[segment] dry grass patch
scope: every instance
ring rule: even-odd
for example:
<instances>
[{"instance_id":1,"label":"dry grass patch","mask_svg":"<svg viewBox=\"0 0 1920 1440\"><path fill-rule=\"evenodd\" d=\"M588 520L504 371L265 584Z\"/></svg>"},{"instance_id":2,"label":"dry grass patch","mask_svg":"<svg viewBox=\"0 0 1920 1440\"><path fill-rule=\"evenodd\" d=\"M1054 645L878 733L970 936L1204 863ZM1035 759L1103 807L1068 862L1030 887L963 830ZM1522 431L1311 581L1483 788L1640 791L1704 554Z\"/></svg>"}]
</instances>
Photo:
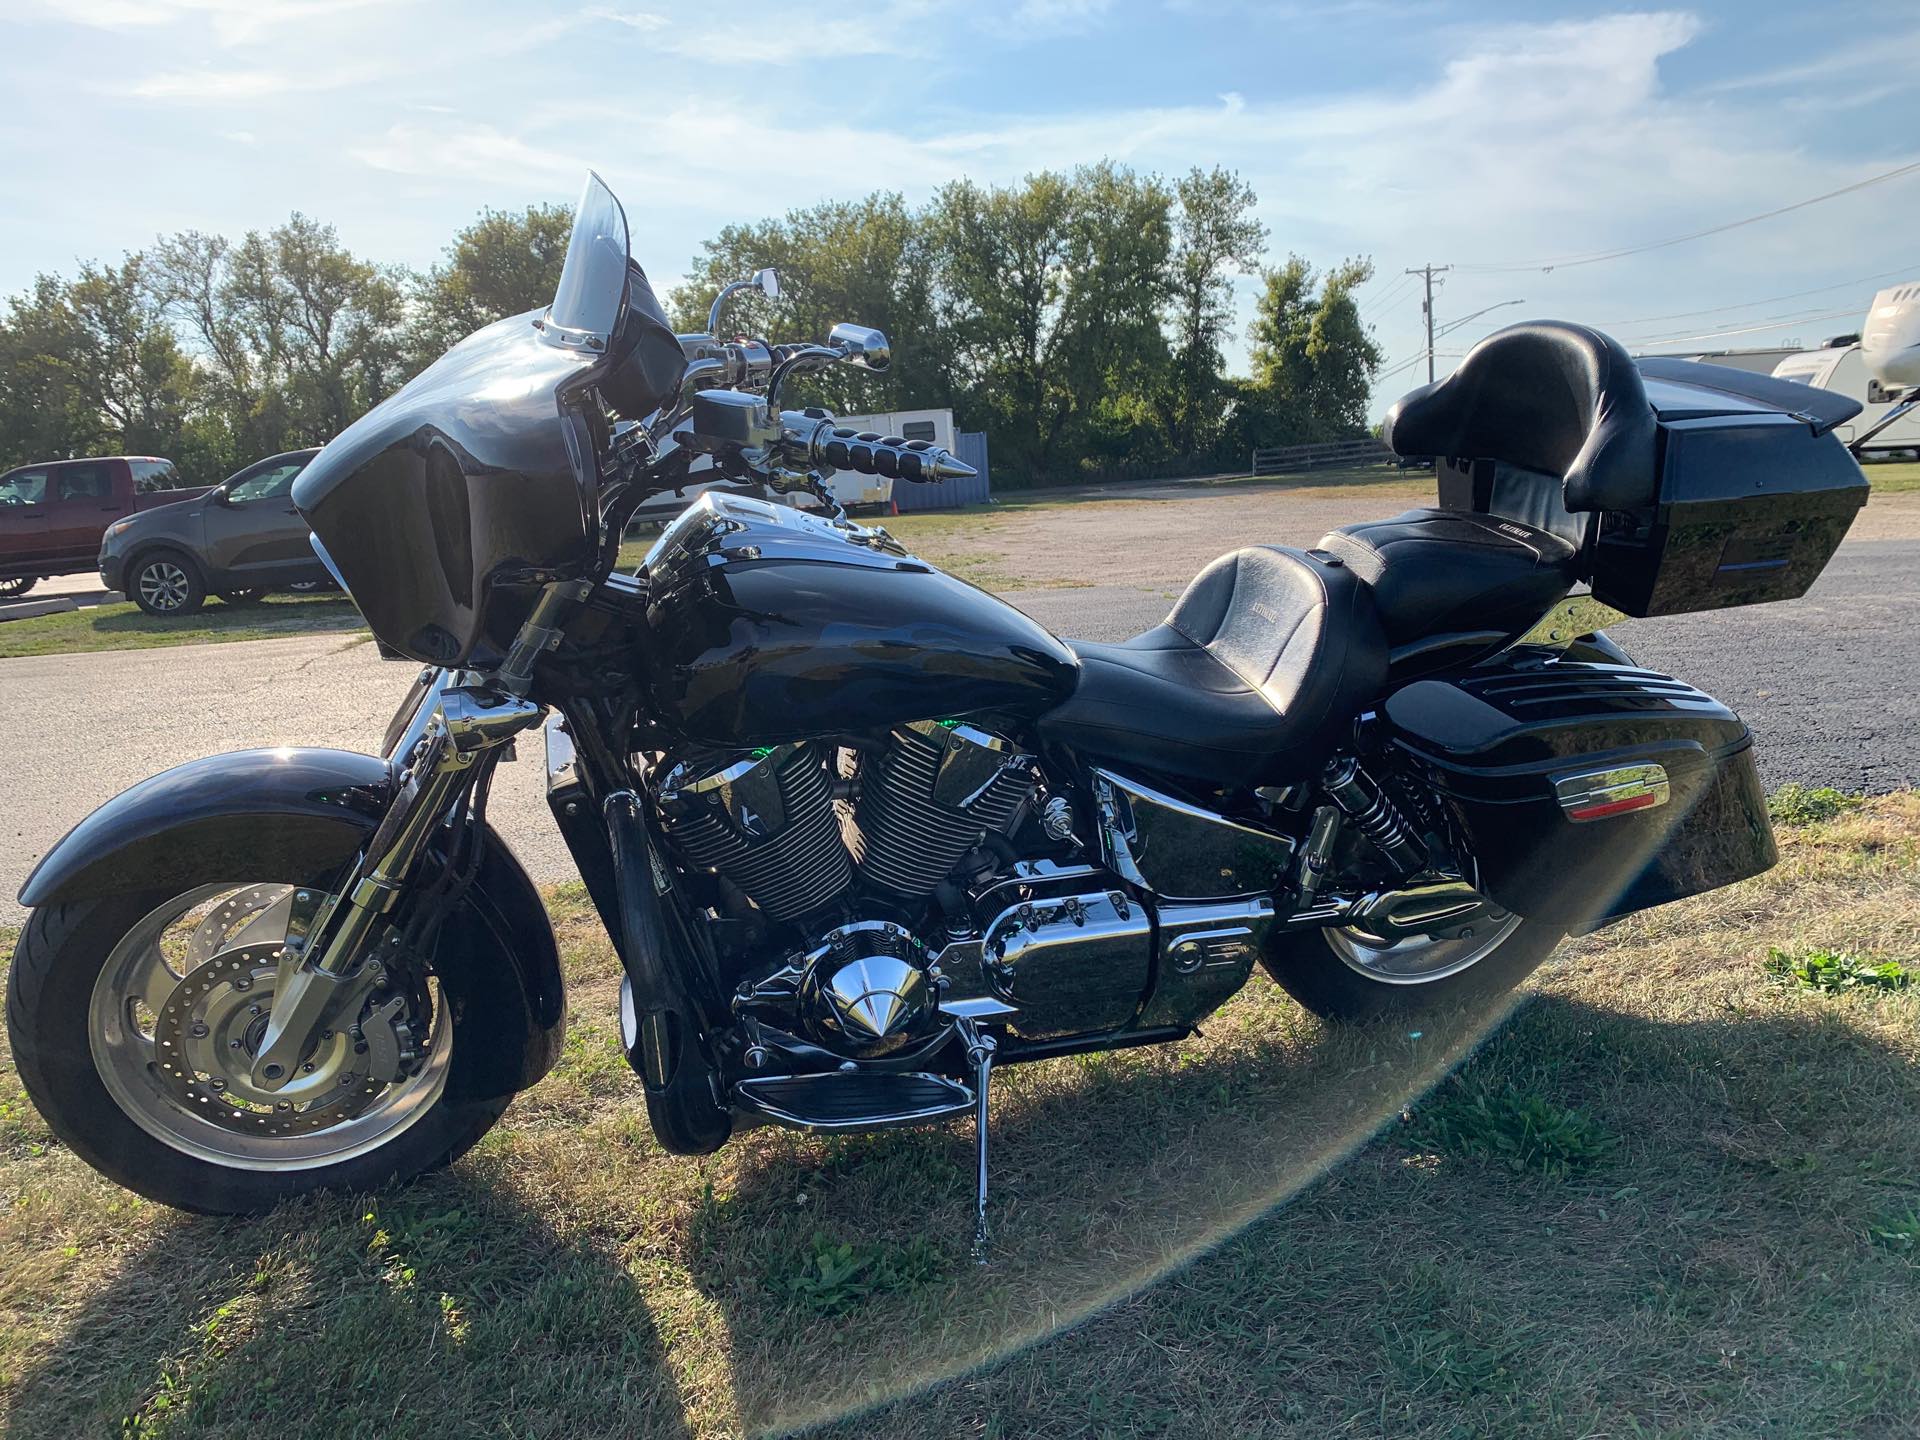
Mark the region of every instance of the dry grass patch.
<instances>
[{"instance_id":1,"label":"dry grass patch","mask_svg":"<svg viewBox=\"0 0 1920 1440\"><path fill-rule=\"evenodd\" d=\"M1899 794L1781 832L1783 864L1767 876L1563 946L1512 1019L1472 1014L1414 1032L1322 1028L1260 979L1183 1046L1007 1068L995 1091L996 1263L983 1273L966 1263L971 1146L967 1128L826 1139L760 1129L701 1162L660 1154L613 1039L615 966L576 886L553 897L576 1019L563 1063L453 1170L391 1194L305 1202L256 1221L193 1220L138 1201L97 1180L47 1137L0 1067L0 1386L13 1435L215 1436L268 1425L281 1435L735 1435L817 1423L834 1435L1721 1433L1896 1434L1920 1403L1920 995L1781 986L1766 970L1772 948L1911 962L1920 907L1920 797Z\"/></svg>"}]
</instances>

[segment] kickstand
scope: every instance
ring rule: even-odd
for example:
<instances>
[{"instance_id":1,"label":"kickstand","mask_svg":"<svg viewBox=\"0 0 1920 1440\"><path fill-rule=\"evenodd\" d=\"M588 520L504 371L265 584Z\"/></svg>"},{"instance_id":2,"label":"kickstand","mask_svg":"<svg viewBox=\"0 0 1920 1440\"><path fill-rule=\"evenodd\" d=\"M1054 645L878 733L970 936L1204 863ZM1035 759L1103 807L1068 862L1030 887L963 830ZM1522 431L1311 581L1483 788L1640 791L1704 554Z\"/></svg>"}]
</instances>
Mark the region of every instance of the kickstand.
<instances>
[{"instance_id":1,"label":"kickstand","mask_svg":"<svg viewBox=\"0 0 1920 1440\"><path fill-rule=\"evenodd\" d=\"M967 1046L968 1059L974 1064L976 1097L976 1171L975 1226L971 1253L975 1264L983 1266L989 1262L989 1233L986 1213L988 1178L989 1111L988 1092L991 1068L996 1045L992 1036L979 1033L969 1024L963 1033Z\"/></svg>"}]
</instances>

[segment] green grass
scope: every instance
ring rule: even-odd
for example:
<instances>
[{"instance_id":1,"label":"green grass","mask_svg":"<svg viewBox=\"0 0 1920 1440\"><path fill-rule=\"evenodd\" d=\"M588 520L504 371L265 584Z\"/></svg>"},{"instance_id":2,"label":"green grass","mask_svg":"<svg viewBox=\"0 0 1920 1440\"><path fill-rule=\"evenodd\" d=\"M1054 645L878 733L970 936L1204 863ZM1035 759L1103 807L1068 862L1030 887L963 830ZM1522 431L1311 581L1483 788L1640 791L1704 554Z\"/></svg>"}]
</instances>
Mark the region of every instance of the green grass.
<instances>
[{"instance_id":1,"label":"green grass","mask_svg":"<svg viewBox=\"0 0 1920 1440\"><path fill-rule=\"evenodd\" d=\"M1768 953L1909 954L1920 902L1920 795L1876 797L1780 834L1782 863L1767 875L1568 943L1529 985L1530 1000L1404 1028L1331 1029L1308 1018L1260 978L1182 1045L1007 1067L994 1081L994 1264L969 1264L970 1127L831 1138L755 1129L703 1160L661 1154L612 1036L618 969L576 884L550 894L574 1016L563 1062L462 1162L400 1190L295 1203L254 1221L185 1217L100 1182L45 1132L0 1052L0 1402L9 1435L166 1437L728 1436L810 1431L837 1440L1116 1436L1891 1435L1909 1433L1920 1392L1920 988L1840 993L1776 983Z\"/></svg>"},{"instance_id":2,"label":"green grass","mask_svg":"<svg viewBox=\"0 0 1920 1440\"><path fill-rule=\"evenodd\" d=\"M1619 1143L1587 1113L1560 1104L1545 1094L1518 1089L1510 1082L1494 1087L1465 1078L1448 1086L1420 1107L1406 1139L1411 1146L1448 1154L1490 1159L1516 1172L1530 1171L1560 1179L1603 1164Z\"/></svg>"},{"instance_id":3,"label":"green grass","mask_svg":"<svg viewBox=\"0 0 1920 1440\"><path fill-rule=\"evenodd\" d=\"M111 604L0 623L0 658L146 648L284 637L291 635L364 629L364 621L351 601L339 595L296 596L276 595L238 605L211 598L200 611L181 617L150 617L132 603Z\"/></svg>"},{"instance_id":4,"label":"green grass","mask_svg":"<svg viewBox=\"0 0 1920 1440\"><path fill-rule=\"evenodd\" d=\"M1920 462L1909 461L1905 462L1874 462L1862 466L1875 494L1891 494L1920 492Z\"/></svg>"},{"instance_id":5,"label":"green grass","mask_svg":"<svg viewBox=\"0 0 1920 1440\"><path fill-rule=\"evenodd\" d=\"M1864 796L1840 791L1831 787L1807 787L1797 783L1789 783L1779 787L1768 795L1769 816L1776 825L1801 826L1831 820L1846 810L1857 808L1863 803Z\"/></svg>"},{"instance_id":6,"label":"green grass","mask_svg":"<svg viewBox=\"0 0 1920 1440\"><path fill-rule=\"evenodd\" d=\"M1767 973L1783 984L1809 990L1832 992L1851 990L1903 990L1913 983L1914 973L1910 967L1894 959L1875 960L1842 951L1815 949L1793 952L1777 948L1770 951L1765 966Z\"/></svg>"}]
</instances>

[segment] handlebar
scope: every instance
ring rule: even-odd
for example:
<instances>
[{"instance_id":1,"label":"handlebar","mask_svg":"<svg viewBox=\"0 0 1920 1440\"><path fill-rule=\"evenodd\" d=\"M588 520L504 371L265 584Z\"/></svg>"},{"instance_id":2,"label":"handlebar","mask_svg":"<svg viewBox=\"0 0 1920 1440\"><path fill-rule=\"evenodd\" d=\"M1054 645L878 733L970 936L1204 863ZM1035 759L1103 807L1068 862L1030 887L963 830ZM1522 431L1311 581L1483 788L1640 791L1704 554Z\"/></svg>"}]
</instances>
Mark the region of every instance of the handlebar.
<instances>
[{"instance_id":1,"label":"handlebar","mask_svg":"<svg viewBox=\"0 0 1920 1440\"><path fill-rule=\"evenodd\" d=\"M786 462L801 469L820 465L924 483L973 477L978 472L948 451L927 441L856 431L821 411L781 411L779 449Z\"/></svg>"}]
</instances>

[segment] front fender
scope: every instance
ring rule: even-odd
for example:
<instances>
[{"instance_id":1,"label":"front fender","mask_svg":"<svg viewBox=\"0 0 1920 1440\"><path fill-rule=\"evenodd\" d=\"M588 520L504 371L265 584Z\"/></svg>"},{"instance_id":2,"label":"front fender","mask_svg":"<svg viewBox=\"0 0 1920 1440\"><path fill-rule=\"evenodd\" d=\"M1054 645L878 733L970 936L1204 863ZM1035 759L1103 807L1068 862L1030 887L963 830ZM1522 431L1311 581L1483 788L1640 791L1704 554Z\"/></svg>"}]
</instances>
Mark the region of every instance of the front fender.
<instances>
[{"instance_id":1,"label":"front fender","mask_svg":"<svg viewBox=\"0 0 1920 1440\"><path fill-rule=\"evenodd\" d=\"M352 861L376 829L392 796L391 770L384 759L340 750L284 748L235 752L192 761L142 781L87 816L42 858L22 888L19 903L31 907L137 893L176 894L210 880L322 880ZM460 910L447 918L435 968L463 1038L486 1063L464 1067L463 1098L477 1099L511 1093L540 1080L559 1056L565 1021L564 989L552 928L533 882L497 835L489 834L481 868Z\"/></svg>"}]
</instances>

